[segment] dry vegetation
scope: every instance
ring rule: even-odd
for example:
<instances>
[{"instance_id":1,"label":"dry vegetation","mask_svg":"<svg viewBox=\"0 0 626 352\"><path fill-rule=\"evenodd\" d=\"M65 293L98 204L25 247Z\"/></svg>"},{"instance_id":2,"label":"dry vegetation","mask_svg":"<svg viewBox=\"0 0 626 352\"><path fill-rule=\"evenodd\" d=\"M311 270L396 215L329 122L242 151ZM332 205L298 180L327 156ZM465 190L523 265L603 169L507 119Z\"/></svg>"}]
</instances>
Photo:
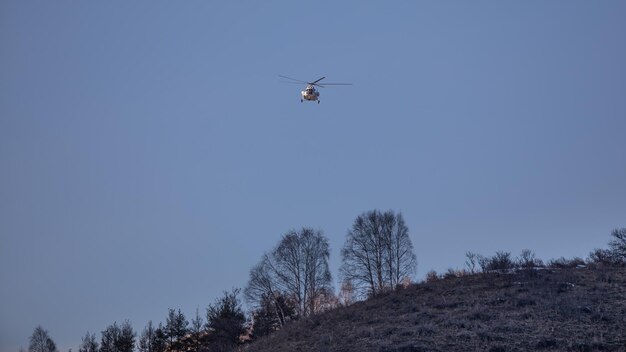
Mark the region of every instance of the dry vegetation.
<instances>
[{"instance_id":1,"label":"dry vegetation","mask_svg":"<svg viewBox=\"0 0 626 352\"><path fill-rule=\"evenodd\" d=\"M484 273L457 277L450 275L376 297L372 299L310 317L290 325L273 334L241 348L245 351L415 351L626 351L626 267L592 266L594 267L528 269L506 274L500 273Z\"/></svg>"}]
</instances>

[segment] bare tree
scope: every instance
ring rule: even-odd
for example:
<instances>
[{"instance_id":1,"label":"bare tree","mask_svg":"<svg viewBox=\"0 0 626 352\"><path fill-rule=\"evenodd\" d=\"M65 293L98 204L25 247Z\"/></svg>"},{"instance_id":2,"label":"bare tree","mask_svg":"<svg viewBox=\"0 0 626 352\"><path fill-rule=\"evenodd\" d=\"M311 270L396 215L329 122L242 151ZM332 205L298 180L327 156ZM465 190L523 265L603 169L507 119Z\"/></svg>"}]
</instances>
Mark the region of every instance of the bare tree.
<instances>
[{"instance_id":1,"label":"bare tree","mask_svg":"<svg viewBox=\"0 0 626 352\"><path fill-rule=\"evenodd\" d=\"M342 258L341 273L344 281L349 280L361 294L375 295L386 290L394 288L403 282L414 273L417 265L416 257L413 251L413 246L408 233L408 229L401 214L390 211L382 213L376 209L357 216L352 227L348 232L344 246L341 252Z\"/></svg>"},{"instance_id":2,"label":"bare tree","mask_svg":"<svg viewBox=\"0 0 626 352\"><path fill-rule=\"evenodd\" d=\"M344 280L342 283L341 288L339 294L339 300L340 304L346 306L350 305L356 301L354 287L351 280Z\"/></svg>"},{"instance_id":3,"label":"bare tree","mask_svg":"<svg viewBox=\"0 0 626 352\"><path fill-rule=\"evenodd\" d=\"M408 228L405 223L402 214L398 213L394 220L393 212L386 212L387 222L386 230L388 231L386 244L388 248L388 270L391 287L395 288L399 285L401 285L414 274L417 266L417 262L416 257L413 251L413 246L408 233Z\"/></svg>"},{"instance_id":4,"label":"bare tree","mask_svg":"<svg viewBox=\"0 0 626 352\"><path fill-rule=\"evenodd\" d=\"M250 271L248 283L244 291L244 296L247 302L253 305L257 309L269 309L268 301L272 302L271 307L276 319L282 327L285 322L285 314L277 303L277 298L281 295L277 286L278 279L275 273L274 267L271 261L272 260L269 254L265 253L259 263L253 267Z\"/></svg>"},{"instance_id":5,"label":"bare tree","mask_svg":"<svg viewBox=\"0 0 626 352\"><path fill-rule=\"evenodd\" d=\"M259 264L252 268L249 281L245 291L246 300L260 307L263 299L285 296L293 303L299 317L311 315L319 311L323 308L321 297L332 291L331 278L328 263L330 252L328 241L323 235L321 231L303 227L300 231L290 231L285 234L275 249L270 253L264 255ZM275 308L277 316L282 324L287 316L276 300Z\"/></svg>"},{"instance_id":6,"label":"bare tree","mask_svg":"<svg viewBox=\"0 0 626 352\"><path fill-rule=\"evenodd\" d=\"M37 326L34 331L30 338L30 342L28 350L30 352L57 352L56 345L50 337L47 331L40 326Z\"/></svg>"},{"instance_id":7,"label":"bare tree","mask_svg":"<svg viewBox=\"0 0 626 352\"><path fill-rule=\"evenodd\" d=\"M529 249L524 249L519 256L516 261L516 265L522 269L531 270L543 266L543 261L540 259L538 259L533 251Z\"/></svg>"}]
</instances>

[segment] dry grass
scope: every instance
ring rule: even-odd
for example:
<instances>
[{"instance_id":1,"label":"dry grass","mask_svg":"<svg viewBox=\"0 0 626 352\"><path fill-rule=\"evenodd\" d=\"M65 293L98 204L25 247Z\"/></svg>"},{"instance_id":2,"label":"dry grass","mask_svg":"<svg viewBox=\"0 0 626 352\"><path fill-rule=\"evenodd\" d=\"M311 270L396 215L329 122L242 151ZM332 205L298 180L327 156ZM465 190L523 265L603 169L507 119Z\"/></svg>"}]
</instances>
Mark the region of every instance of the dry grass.
<instances>
[{"instance_id":1,"label":"dry grass","mask_svg":"<svg viewBox=\"0 0 626 352\"><path fill-rule=\"evenodd\" d=\"M363 302L331 311L293 324L274 334L241 349L247 351L436 351L626 351L626 268L562 268L504 274L491 273L448 278L416 285Z\"/></svg>"}]
</instances>

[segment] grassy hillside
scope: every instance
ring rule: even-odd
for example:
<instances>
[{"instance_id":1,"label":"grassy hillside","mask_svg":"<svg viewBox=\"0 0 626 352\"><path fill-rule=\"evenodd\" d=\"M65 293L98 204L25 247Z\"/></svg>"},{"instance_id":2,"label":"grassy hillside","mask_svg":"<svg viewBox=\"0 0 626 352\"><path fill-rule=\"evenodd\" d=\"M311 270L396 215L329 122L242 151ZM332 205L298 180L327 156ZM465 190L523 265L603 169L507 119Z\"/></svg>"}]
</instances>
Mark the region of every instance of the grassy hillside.
<instances>
[{"instance_id":1,"label":"grassy hillside","mask_svg":"<svg viewBox=\"0 0 626 352\"><path fill-rule=\"evenodd\" d=\"M294 323L275 333L243 348L250 351L457 351L626 351L626 268L597 267L593 268L577 268L545 269L534 271L521 271L509 274L491 273L448 278L420 284Z\"/></svg>"}]
</instances>

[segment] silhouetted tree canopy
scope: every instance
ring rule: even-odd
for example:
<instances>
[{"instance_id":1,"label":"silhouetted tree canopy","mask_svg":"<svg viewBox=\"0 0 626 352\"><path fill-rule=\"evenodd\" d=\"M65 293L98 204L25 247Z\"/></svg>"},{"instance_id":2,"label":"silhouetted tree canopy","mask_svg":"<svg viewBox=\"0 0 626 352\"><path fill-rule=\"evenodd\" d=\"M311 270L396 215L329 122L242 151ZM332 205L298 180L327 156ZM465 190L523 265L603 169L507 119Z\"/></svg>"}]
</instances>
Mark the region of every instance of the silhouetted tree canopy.
<instances>
[{"instance_id":1,"label":"silhouetted tree canopy","mask_svg":"<svg viewBox=\"0 0 626 352\"><path fill-rule=\"evenodd\" d=\"M305 227L298 231L293 230L286 233L273 251L264 255L259 264L251 269L249 281L245 291L246 299L257 307L261 305L263 299L272 299L276 300L282 297L294 305L297 317L309 316L327 307L327 302L332 294L332 279L328 264L330 253L330 247L327 239L320 231ZM284 305L274 302L276 318L281 324L285 322L288 315L281 309Z\"/></svg>"},{"instance_id":2,"label":"silhouetted tree canopy","mask_svg":"<svg viewBox=\"0 0 626 352\"><path fill-rule=\"evenodd\" d=\"M88 331L83 338L80 345L79 346L79 352L97 352L99 351L99 347L95 334L90 334Z\"/></svg>"},{"instance_id":3,"label":"silhouetted tree canopy","mask_svg":"<svg viewBox=\"0 0 626 352\"><path fill-rule=\"evenodd\" d=\"M279 293L274 296L270 296L269 294L262 296L259 307L252 313L253 324L252 337L256 338L270 334L277 330L288 321L296 318L296 314L294 304L281 294Z\"/></svg>"},{"instance_id":4,"label":"silhouetted tree canopy","mask_svg":"<svg viewBox=\"0 0 626 352\"><path fill-rule=\"evenodd\" d=\"M135 340L136 335L129 321L125 321L119 327L115 321L113 325L108 326L102 333L100 348L99 352L134 352Z\"/></svg>"},{"instance_id":5,"label":"silhouetted tree canopy","mask_svg":"<svg viewBox=\"0 0 626 352\"><path fill-rule=\"evenodd\" d=\"M412 275L415 271L417 263L412 244L408 233L408 229L401 214L396 215L393 211L381 212L375 209L357 216L352 227L348 232L344 246L341 252L342 258L341 273L344 281L350 281L356 290L362 294L375 295L380 292L394 288Z\"/></svg>"},{"instance_id":6,"label":"silhouetted tree canopy","mask_svg":"<svg viewBox=\"0 0 626 352\"><path fill-rule=\"evenodd\" d=\"M153 325L152 321L149 321L140 336L138 346L139 352L162 352L158 348L156 329Z\"/></svg>"},{"instance_id":7,"label":"silhouetted tree canopy","mask_svg":"<svg viewBox=\"0 0 626 352\"><path fill-rule=\"evenodd\" d=\"M175 310L170 308L168 311L168 316L166 320L165 332L170 344L170 349L176 351L181 350L182 346L181 343L181 339L187 334L187 330L188 322L185 316L179 308L177 312Z\"/></svg>"},{"instance_id":8,"label":"silhouetted tree canopy","mask_svg":"<svg viewBox=\"0 0 626 352\"><path fill-rule=\"evenodd\" d=\"M240 343L240 337L246 333L246 319L238 296L240 289L234 289L230 292L224 292L224 296L218 299L207 308L207 327L210 337L210 351L227 351Z\"/></svg>"},{"instance_id":9,"label":"silhouetted tree canopy","mask_svg":"<svg viewBox=\"0 0 626 352\"><path fill-rule=\"evenodd\" d=\"M37 326L34 330L30 338L29 348L28 351L31 352L57 352L56 346L54 342L50 337L47 331L40 326Z\"/></svg>"}]
</instances>

